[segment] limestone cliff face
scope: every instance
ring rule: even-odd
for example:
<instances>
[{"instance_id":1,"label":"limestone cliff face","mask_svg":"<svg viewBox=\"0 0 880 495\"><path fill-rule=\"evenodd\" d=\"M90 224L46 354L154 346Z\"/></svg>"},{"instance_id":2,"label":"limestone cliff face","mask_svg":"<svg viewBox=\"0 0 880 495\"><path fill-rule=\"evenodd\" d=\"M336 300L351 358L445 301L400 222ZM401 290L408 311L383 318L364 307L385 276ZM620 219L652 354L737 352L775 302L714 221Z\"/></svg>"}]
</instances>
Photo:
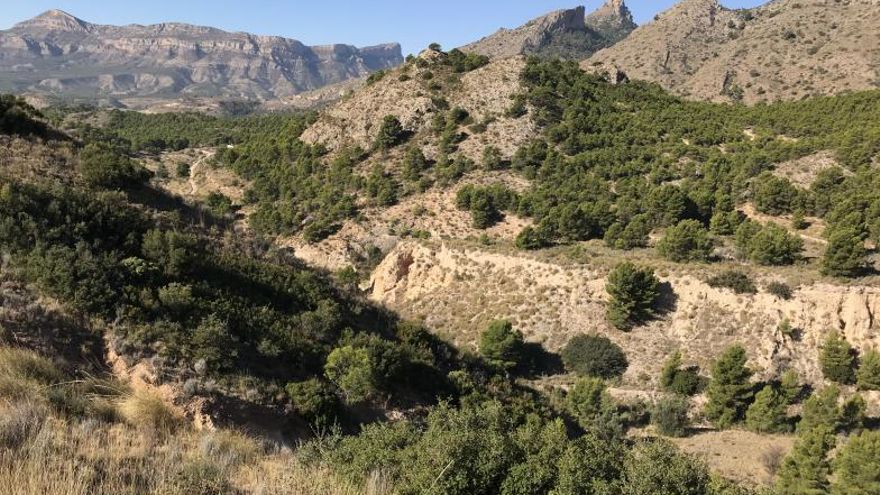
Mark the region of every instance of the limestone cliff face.
<instances>
[{"instance_id":1,"label":"limestone cliff face","mask_svg":"<svg viewBox=\"0 0 880 495\"><path fill-rule=\"evenodd\" d=\"M609 42L615 43L623 39L638 27L634 20L631 12L628 8L623 0L609 0L598 9L584 18L586 25L603 36Z\"/></svg>"},{"instance_id":2,"label":"limestone cliff face","mask_svg":"<svg viewBox=\"0 0 880 495\"><path fill-rule=\"evenodd\" d=\"M482 54L495 58L513 57L519 55L539 55L556 56L576 60L582 59L602 48L609 46L626 37L636 26L628 9L622 0L609 0L599 9L586 17L584 7L580 6L572 9L555 11L535 19L515 29L503 29L478 41L462 47L464 51Z\"/></svg>"},{"instance_id":3,"label":"limestone cliff face","mask_svg":"<svg viewBox=\"0 0 880 495\"><path fill-rule=\"evenodd\" d=\"M423 319L432 328L463 346L473 345L487 322L497 318L509 318L531 341L540 342L551 350L559 350L573 334L603 333L623 347L631 364L623 382L627 387L644 388L643 377L656 378L668 353L680 348L689 362L697 363L705 370L726 347L737 342L745 346L758 379L771 379L791 366L809 383L820 384L823 378L817 361L821 346L831 331L840 331L855 348L864 350L880 346L880 288L819 283L799 287L789 301L781 300L770 294L740 295L712 287L691 275L672 273L663 278L667 311L654 321L625 334L610 327L605 320L605 268L584 264L557 264L520 255L479 251L446 244L405 241L399 244L374 271L369 289L372 298L410 317ZM794 335L783 335L779 328L785 318L795 330Z\"/></svg>"},{"instance_id":4,"label":"limestone cliff face","mask_svg":"<svg viewBox=\"0 0 880 495\"><path fill-rule=\"evenodd\" d=\"M295 40L278 37L226 32L215 28L169 23L146 26L135 25L120 27L91 24L61 11L53 10L0 33L0 89L8 91L41 91L79 95L179 95L240 97L266 99L288 96L366 75L374 71L395 66L402 62L400 45L392 44L361 48L345 45L309 47Z\"/></svg>"}]
</instances>

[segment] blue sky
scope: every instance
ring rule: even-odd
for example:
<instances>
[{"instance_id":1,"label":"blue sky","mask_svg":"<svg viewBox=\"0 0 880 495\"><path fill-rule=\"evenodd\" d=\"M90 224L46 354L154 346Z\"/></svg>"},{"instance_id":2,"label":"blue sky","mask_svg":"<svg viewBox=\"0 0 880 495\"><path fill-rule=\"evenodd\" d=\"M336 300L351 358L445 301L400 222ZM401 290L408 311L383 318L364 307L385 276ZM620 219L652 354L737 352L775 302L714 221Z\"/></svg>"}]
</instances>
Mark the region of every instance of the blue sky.
<instances>
[{"instance_id":1,"label":"blue sky","mask_svg":"<svg viewBox=\"0 0 880 495\"><path fill-rule=\"evenodd\" d=\"M99 0L0 0L0 29L5 29L18 22L53 8L61 9L90 22L106 24L149 24L167 21L174 21L213 26L228 30L291 37L308 44L346 43L362 46L395 40L403 44L404 53L416 52L435 41L446 47L458 46L481 37L503 27L514 27L551 10L578 6L578 0L435 0L431 1L383 0L356 1L334 0L153 0L141 1ZM648 22L656 13L673 5L674 0L627 0L638 23ZM765 3L761 0L721 0L729 8L751 7ZM596 9L604 0L586 0L587 10Z\"/></svg>"}]
</instances>

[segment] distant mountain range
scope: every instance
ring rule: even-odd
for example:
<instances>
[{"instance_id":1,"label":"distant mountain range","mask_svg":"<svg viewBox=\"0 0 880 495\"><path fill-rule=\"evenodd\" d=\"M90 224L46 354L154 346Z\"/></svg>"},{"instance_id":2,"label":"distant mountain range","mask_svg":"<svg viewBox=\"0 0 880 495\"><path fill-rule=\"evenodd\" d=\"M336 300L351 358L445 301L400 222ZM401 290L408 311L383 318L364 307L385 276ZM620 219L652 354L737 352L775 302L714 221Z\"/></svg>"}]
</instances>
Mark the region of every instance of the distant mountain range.
<instances>
[{"instance_id":1,"label":"distant mountain range","mask_svg":"<svg viewBox=\"0 0 880 495\"><path fill-rule=\"evenodd\" d=\"M403 60L400 45L395 43L359 48L350 45L308 46L296 40L279 37L226 32L218 29L177 23L119 26L91 24L60 10L51 10L0 33L0 91L43 93L90 98L122 98L141 97L160 98L197 97L269 100L290 96L368 75L372 72L399 65Z\"/></svg>"},{"instance_id":2,"label":"distant mountain range","mask_svg":"<svg viewBox=\"0 0 880 495\"><path fill-rule=\"evenodd\" d=\"M521 55L553 56L575 60L581 60L601 49L612 45L624 38L637 27L629 10L623 0L608 0L602 7L587 16L584 6L556 11L535 19L515 29L503 29L476 42L463 46L462 50L499 58Z\"/></svg>"},{"instance_id":3,"label":"distant mountain range","mask_svg":"<svg viewBox=\"0 0 880 495\"><path fill-rule=\"evenodd\" d=\"M640 79L659 83L674 93L696 99L750 103L798 98L880 87L880 7L875 0L775 0L755 9L726 9L716 0L683 0L645 25L637 26L624 0L610 0L588 15L584 6L552 12L516 28L500 30L460 49L501 59L525 55L557 57L580 61L586 70L612 73L615 80ZM341 45L309 47L293 39L228 32L213 28L174 23L122 27L91 24L59 10L53 10L0 32L0 92L12 92L41 98L59 96L71 99L96 100L135 108L208 109L222 99L245 99L265 102L264 108L306 107L325 104L357 88L370 73L402 64L401 47L395 43L363 48Z\"/></svg>"}]
</instances>

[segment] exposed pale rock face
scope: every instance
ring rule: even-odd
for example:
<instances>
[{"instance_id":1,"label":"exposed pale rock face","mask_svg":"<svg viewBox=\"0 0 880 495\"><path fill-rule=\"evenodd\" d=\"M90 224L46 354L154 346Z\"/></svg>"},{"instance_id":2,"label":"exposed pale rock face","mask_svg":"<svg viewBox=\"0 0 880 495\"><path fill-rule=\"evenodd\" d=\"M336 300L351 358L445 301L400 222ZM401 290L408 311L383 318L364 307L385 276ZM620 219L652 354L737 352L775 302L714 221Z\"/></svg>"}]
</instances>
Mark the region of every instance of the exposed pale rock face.
<instances>
[{"instance_id":1,"label":"exposed pale rock face","mask_svg":"<svg viewBox=\"0 0 880 495\"><path fill-rule=\"evenodd\" d=\"M726 9L716 0L683 0L633 32L624 40L593 55L581 65L586 69L602 71L617 67L632 78L657 82L672 92L697 99L753 103L761 101L793 100L811 96L880 88L880 9L876 0L853 0L842 2L831 0L775 0L757 8L736 10Z\"/></svg>"},{"instance_id":2,"label":"exposed pale rock face","mask_svg":"<svg viewBox=\"0 0 880 495\"><path fill-rule=\"evenodd\" d=\"M292 95L363 76L377 70L393 67L403 62L399 44L391 44L362 48L339 44L326 46L309 47L295 40L278 37L226 32L218 29L177 23L166 23L147 26L133 25L121 27L91 24L58 10L52 10L0 33L0 91L42 91L71 94L77 96L111 95L212 96L270 99Z\"/></svg>"},{"instance_id":3,"label":"exposed pale rock face","mask_svg":"<svg viewBox=\"0 0 880 495\"><path fill-rule=\"evenodd\" d=\"M478 41L462 47L464 51L482 54L496 58L512 57L519 55L543 55L560 56L571 59L581 59L626 37L636 26L628 9L622 0L610 0L600 8L586 17L583 5L572 9L555 11L531 21L515 29L503 29Z\"/></svg>"},{"instance_id":4,"label":"exposed pale rock face","mask_svg":"<svg viewBox=\"0 0 880 495\"><path fill-rule=\"evenodd\" d=\"M616 42L621 40L638 27L635 23L631 12L625 4L624 0L608 0L605 4L585 18L586 25L602 35L607 40L611 42Z\"/></svg>"},{"instance_id":5,"label":"exposed pale rock face","mask_svg":"<svg viewBox=\"0 0 880 495\"><path fill-rule=\"evenodd\" d=\"M656 320L627 333L614 330L605 319L605 269L587 264L560 265L524 256L479 251L443 243L404 241L397 245L371 275L370 296L407 317L423 319L432 328L463 346L473 345L485 324L496 318L508 318L532 341L541 343L550 350L559 350L574 334L603 333L623 347L631 363L624 379L626 386L644 387L639 376L657 377L669 352L680 348L688 360L706 369L729 344L744 344L758 379L772 379L790 367L797 371L803 380L818 386L824 382L819 365L820 348L831 331L840 331L855 348L862 351L880 346L880 328L876 319L880 312L880 292L878 288L815 283L798 288L791 300L783 301L767 293L739 296L727 290L713 288L693 276L676 274L664 278L668 310ZM782 334L778 326L786 318L797 331L795 337Z\"/></svg>"}]
</instances>

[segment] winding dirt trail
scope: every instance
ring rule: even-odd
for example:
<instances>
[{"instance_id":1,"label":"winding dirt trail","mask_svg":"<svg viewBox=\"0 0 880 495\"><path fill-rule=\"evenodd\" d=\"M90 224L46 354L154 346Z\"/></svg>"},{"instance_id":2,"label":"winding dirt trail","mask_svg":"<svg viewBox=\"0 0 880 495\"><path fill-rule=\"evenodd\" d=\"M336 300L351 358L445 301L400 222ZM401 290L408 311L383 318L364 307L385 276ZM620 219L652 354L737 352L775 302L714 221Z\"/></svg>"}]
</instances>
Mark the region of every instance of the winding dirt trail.
<instances>
[{"instance_id":1,"label":"winding dirt trail","mask_svg":"<svg viewBox=\"0 0 880 495\"><path fill-rule=\"evenodd\" d=\"M212 150L210 151L202 151L202 156L191 165L189 179L189 184L191 189L190 194L194 196L198 193L199 188L196 179L201 173L202 168L207 160L213 158L217 151Z\"/></svg>"}]
</instances>

